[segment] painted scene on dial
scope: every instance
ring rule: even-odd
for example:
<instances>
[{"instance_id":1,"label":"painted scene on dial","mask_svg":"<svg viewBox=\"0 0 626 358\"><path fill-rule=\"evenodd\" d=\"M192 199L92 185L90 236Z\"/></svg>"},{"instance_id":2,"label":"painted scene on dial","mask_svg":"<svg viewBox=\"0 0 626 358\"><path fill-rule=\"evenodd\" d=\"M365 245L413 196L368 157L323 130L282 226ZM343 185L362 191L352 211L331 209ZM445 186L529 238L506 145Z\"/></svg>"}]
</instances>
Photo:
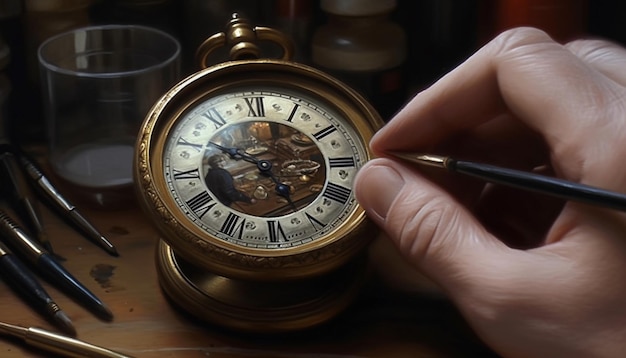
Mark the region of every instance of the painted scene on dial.
<instances>
[{"instance_id":1,"label":"painted scene on dial","mask_svg":"<svg viewBox=\"0 0 626 358\"><path fill-rule=\"evenodd\" d=\"M260 217L277 217L297 211L313 202L320 194L326 180L326 170L322 153L314 142L305 134L289 126L273 122L253 121L234 124L216 133L210 140L203 155L202 166L205 182L208 189L218 201L236 211Z\"/></svg>"}]
</instances>

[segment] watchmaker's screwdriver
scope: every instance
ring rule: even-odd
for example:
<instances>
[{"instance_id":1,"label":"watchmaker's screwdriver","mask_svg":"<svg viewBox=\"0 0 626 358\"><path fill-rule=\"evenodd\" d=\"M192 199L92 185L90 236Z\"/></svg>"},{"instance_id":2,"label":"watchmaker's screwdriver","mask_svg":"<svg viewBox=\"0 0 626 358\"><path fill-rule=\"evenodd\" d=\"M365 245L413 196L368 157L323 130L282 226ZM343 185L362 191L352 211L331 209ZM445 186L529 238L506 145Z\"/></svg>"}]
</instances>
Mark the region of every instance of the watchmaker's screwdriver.
<instances>
[{"instance_id":1,"label":"watchmaker's screwdriver","mask_svg":"<svg viewBox=\"0 0 626 358\"><path fill-rule=\"evenodd\" d=\"M6 191L12 205L16 212L23 220L34 236L49 252L52 252L52 248L45 230L38 210L37 203L29 186L18 164L15 154L7 147L4 151L0 151L0 172L4 181Z\"/></svg>"},{"instance_id":2,"label":"watchmaker's screwdriver","mask_svg":"<svg viewBox=\"0 0 626 358\"><path fill-rule=\"evenodd\" d=\"M25 154L20 154L19 159L28 176L39 190L58 211L60 215L70 220L91 240L101 247L111 255L115 256L119 255L114 245L103 236L84 216L80 214L76 207L72 204L55 188L44 174L37 166L34 161L30 160Z\"/></svg>"}]
</instances>

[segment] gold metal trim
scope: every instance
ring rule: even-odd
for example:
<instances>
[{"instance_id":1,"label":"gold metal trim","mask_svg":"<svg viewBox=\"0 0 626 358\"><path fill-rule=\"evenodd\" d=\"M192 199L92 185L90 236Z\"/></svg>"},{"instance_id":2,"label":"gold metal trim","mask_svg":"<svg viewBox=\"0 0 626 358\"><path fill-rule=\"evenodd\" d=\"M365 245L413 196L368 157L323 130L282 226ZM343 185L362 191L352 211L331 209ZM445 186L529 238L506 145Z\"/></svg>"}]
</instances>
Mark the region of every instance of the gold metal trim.
<instances>
[{"instance_id":1,"label":"gold metal trim","mask_svg":"<svg viewBox=\"0 0 626 358\"><path fill-rule=\"evenodd\" d=\"M186 224L188 220L170 198L163 178L162 155L168 132L182 113L200 100L231 86L257 84L269 84L294 88L309 93L316 98L329 104L351 121L354 129L364 142L368 161L372 156L367 144L377 129L382 126L382 120L369 103L353 90L337 80L313 68L287 61L266 59L262 60L232 61L215 66L192 75L175 86L156 103L144 122L136 145L135 184L140 197L140 202L166 240L180 256L196 265L226 276L262 280L277 280L310 277L328 272L339 267L364 248L377 231L367 219L363 210L359 207L351 214L348 220L325 240L291 249L275 251L251 250L229 245L218 239L205 238L206 234L194 225Z\"/></svg>"},{"instance_id":2,"label":"gold metal trim","mask_svg":"<svg viewBox=\"0 0 626 358\"><path fill-rule=\"evenodd\" d=\"M360 257L328 275L297 281L271 282L256 282L235 280L207 272L181 259L164 241L160 241L156 253L157 270L162 288L174 303L192 313L196 318L241 331L272 333L307 329L328 321L340 314L357 296L366 281L369 272L366 257Z\"/></svg>"},{"instance_id":3,"label":"gold metal trim","mask_svg":"<svg viewBox=\"0 0 626 358\"><path fill-rule=\"evenodd\" d=\"M261 57L260 50L256 42L268 41L277 44L283 51L281 60L292 60L294 52L294 46L291 40L281 32L272 28L258 26L254 27L235 13L228 24L225 32L218 33L206 39L198 48L196 52L196 61L200 68L204 69L208 67L207 58L220 47L228 47L230 60L257 59Z\"/></svg>"}]
</instances>

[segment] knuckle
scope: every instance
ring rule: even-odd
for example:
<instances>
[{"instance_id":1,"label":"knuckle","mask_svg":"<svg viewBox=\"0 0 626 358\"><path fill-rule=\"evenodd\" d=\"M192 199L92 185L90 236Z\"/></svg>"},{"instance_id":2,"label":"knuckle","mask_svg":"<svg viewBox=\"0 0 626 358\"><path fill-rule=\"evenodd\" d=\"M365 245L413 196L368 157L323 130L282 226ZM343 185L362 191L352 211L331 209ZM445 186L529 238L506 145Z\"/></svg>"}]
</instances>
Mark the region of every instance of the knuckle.
<instances>
[{"instance_id":1,"label":"knuckle","mask_svg":"<svg viewBox=\"0 0 626 358\"><path fill-rule=\"evenodd\" d=\"M609 41L598 39L578 39L564 44L567 49L578 57L585 61L593 62L607 60L611 60L616 55L624 56L624 50L619 46Z\"/></svg>"},{"instance_id":2,"label":"knuckle","mask_svg":"<svg viewBox=\"0 0 626 358\"><path fill-rule=\"evenodd\" d=\"M530 45L549 43L555 43L545 31L531 27L518 27L516 28L508 29L499 34L493 41L495 45L503 51L507 51L519 48L526 48Z\"/></svg>"},{"instance_id":3,"label":"knuckle","mask_svg":"<svg viewBox=\"0 0 626 358\"><path fill-rule=\"evenodd\" d=\"M459 219L459 207L456 205L451 205L447 198L440 195L424 193L421 197L414 200L405 201L404 205L395 207L405 213L399 215L401 222L391 224L396 228L398 242L400 249L412 259L420 262L432 254L437 255L433 250L440 251L443 246L449 247L447 241L456 239L455 229L458 225Z\"/></svg>"}]
</instances>

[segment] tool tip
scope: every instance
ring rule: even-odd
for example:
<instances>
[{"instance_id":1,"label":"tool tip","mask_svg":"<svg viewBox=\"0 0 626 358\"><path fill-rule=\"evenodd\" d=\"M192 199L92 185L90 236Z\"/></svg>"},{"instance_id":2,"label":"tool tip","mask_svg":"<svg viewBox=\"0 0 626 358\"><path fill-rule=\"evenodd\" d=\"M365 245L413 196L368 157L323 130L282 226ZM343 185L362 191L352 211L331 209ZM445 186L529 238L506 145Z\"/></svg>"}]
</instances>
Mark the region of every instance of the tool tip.
<instances>
[{"instance_id":1,"label":"tool tip","mask_svg":"<svg viewBox=\"0 0 626 358\"><path fill-rule=\"evenodd\" d=\"M104 249L109 255L114 256L120 256L120 255L117 251L117 250L110 241L105 238L105 237L101 235L98 239L98 245Z\"/></svg>"},{"instance_id":2,"label":"tool tip","mask_svg":"<svg viewBox=\"0 0 626 358\"><path fill-rule=\"evenodd\" d=\"M114 316L112 312L105 304L101 303L97 306L97 312L99 316L100 317L104 320L108 321L112 321Z\"/></svg>"},{"instance_id":3,"label":"tool tip","mask_svg":"<svg viewBox=\"0 0 626 358\"><path fill-rule=\"evenodd\" d=\"M53 317L55 322L58 326L60 328L66 333L72 336L76 336L77 333L75 328L72 322L68 316L66 315L64 311L60 310L58 310L54 315Z\"/></svg>"},{"instance_id":4,"label":"tool tip","mask_svg":"<svg viewBox=\"0 0 626 358\"><path fill-rule=\"evenodd\" d=\"M442 156L428 154L416 153L394 152L389 153L395 157L414 163L424 165L437 167L442 168L446 168L447 162L447 158Z\"/></svg>"},{"instance_id":5,"label":"tool tip","mask_svg":"<svg viewBox=\"0 0 626 358\"><path fill-rule=\"evenodd\" d=\"M116 248L103 237L102 236L100 242L103 243L102 246L111 256L119 257L119 254Z\"/></svg>"}]
</instances>

